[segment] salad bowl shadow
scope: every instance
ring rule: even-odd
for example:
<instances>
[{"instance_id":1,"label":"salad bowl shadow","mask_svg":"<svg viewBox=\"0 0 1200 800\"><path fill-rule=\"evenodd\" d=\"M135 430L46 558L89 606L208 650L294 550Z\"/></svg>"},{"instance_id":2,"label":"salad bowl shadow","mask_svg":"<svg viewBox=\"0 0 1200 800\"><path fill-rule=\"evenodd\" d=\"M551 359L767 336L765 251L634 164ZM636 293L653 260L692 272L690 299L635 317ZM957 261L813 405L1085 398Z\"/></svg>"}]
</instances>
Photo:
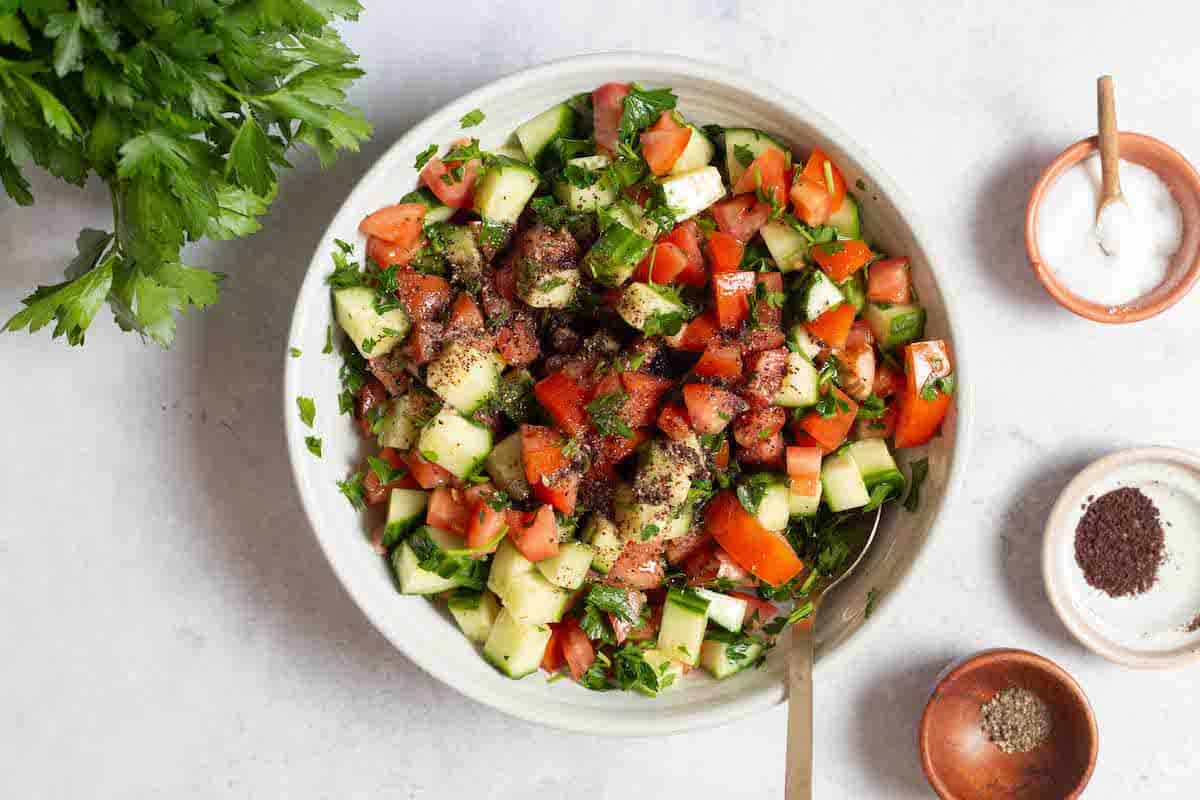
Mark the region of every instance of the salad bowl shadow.
<instances>
[{"instance_id":1,"label":"salad bowl shadow","mask_svg":"<svg viewBox=\"0 0 1200 800\"><path fill-rule=\"evenodd\" d=\"M852 140L816 111L766 84L715 65L680 58L638 53L603 53L549 63L503 78L455 101L422 122L391 146L355 187L323 235L297 297L288 343L306 353L320 354L333 318L326 281L336 238L364 246L356 225L368 213L395 201L417 183L416 156L431 143L446 143L461 136L460 117L479 107L486 121L471 130L485 149L503 144L517 125L567 97L615 80L674 88L682 113L700 122L754 127L774 132L801 153L820 146L840 167L859 199L868 240L888 253L909 256L916 287L928 312L927 336L950 339L956 355L957 387L954 403L940 436L920 450L902 451L902 459L929 458L929 472L916 513L893 508L885 515L875 543L854 576L825 600L817 632L818 673L848 664L853 652L862 652L896 607L895 599L947 517L946 509L959 490L965 470L972 415L972 388L961 312L956 314L946 271L939 269L913 211L894 184ZM785 700L785 662L777 652L762 667L719 682L698 673L653 699L632 693L591 692L567 680L549 684L537 674L514 682L494 670L448 618L425 598L399 595L387 565L367 543L365 522L334 486L362 463L361 441L349 418L337 414L339 359L336 354L285 360L284 402L288 450L302 503L316 535L336 574L368 618L392 643L425 670L469 697L523 719L566 729L609 735L660 735L723 724L771 707ZM315 396L318 412L313 431L296 419L295 397ZM315 433L323 438L324 458L316 459L306 449L305 437ZM869 593L875 599L869 620L866 613Z\"/></svg>"}]
</instances>

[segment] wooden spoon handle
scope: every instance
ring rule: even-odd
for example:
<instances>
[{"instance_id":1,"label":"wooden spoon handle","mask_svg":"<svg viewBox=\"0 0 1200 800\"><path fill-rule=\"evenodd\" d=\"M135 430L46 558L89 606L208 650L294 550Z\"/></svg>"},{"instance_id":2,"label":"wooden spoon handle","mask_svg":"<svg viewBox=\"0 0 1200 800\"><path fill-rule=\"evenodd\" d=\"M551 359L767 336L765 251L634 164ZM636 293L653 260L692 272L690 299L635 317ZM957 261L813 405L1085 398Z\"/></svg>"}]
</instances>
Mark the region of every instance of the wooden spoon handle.
<instances>
[{"instance_id":1,"label":"wooden spoon handle","mask_svg":"<svg viewBox=\"0 0 1200 800\"><path fill-rule=\"evenodd\" d=\"M785 800L811 800L813 796L813 749L814 741L813 718L813 682L814 642L813 627L814 615L795 624L792 629L792 640L788 661L788 733L786 757L787 761L785 792Z\"/></svg>"},{"instance_id":2,"label":"wooden spoon handle","mask_svg":"<svg viewBox=\"0 0 1200 800\"><path fill-rule=\"evenodd\" d=\"M1105 75L1098 79L1098 115L1099 143L1102 171L1102 183L1101 206L1110 200L1121 196L1118 165L1119 161L1119 143L1117 127L1113 82L1111 76Z\"/></svg>"}]
</instances>

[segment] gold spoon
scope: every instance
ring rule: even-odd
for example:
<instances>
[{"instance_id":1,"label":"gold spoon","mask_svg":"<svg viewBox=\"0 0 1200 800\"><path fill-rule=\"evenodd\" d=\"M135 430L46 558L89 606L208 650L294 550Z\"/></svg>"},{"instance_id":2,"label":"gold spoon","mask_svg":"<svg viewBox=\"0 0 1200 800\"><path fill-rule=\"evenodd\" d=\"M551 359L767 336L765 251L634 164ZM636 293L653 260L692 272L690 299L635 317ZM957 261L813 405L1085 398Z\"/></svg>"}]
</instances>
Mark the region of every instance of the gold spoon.
<instances>
[{"instance_id":1,"label":"gold spoon","mask_svg":"<svg viewBox=\"0 0 1200 800\"><path fill-rule=\"evenodd\" d=\"M1099 145L1102 174L1101 194L1096 216L1096 233L1102 249L1110 256L1116 256L1119 250L1119 239L1112 235L1114 231L1105 230L1113 226L1111 219L1114 214L1126 212L1128 206L1122 192L1119 176L1119 136L1117 128L1113 80L1111 76L1105 75L1098 79L1098 115ZM1105 211L1115 204L1121 204L1126 208Z\"/></svg>"}]
</instances>

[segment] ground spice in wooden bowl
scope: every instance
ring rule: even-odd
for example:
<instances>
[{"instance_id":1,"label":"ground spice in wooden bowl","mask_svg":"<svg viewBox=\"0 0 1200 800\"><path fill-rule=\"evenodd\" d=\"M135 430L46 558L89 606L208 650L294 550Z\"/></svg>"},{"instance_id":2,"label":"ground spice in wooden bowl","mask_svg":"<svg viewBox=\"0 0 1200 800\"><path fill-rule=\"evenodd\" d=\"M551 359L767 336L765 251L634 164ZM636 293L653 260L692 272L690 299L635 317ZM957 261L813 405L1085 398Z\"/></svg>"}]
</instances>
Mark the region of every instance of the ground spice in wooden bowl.
<instances>
[{"instance_id":1,"label":"ground spice in wooden bowl","mask_svg":"<svg viewBox=\"0 0 1200 800\"><path fill-rule=\"evenodd\" d=\"M1165 536L1160 522L1158 509L1150 498L1137 488L1124 487L1090 499L1087 508L1076 528L1075 537L1075 558L1088 584L1114 597L1137 595L1149 590L1155 583L1165 554Z\"/></svg>"},{"instance_id":2,"label":"ground spice in wooden bowl","mask_svg":"<svg viewBox=\"0 0 1200 800\"><path fill-rule=\"evenodd\" d=\"M1005 753L1022 753L1030 751L1041 745L1049 738L1051 731L1051 714L1045 702L1033 692L1022 688L1008 688L999 692L982 707L982 726L989 739Z\"/></svg>"}]
</instances>

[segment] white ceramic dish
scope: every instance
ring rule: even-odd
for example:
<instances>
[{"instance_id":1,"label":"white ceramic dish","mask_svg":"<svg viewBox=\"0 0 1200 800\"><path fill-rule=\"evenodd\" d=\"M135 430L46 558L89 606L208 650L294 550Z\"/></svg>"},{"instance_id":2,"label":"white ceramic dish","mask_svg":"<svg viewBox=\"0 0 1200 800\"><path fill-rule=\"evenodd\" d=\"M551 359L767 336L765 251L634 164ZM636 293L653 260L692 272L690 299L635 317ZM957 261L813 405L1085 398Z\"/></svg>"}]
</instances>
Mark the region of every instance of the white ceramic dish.
<instances>
[{"instance_id":1,"label":"white ceramic dish","mask_svg":"<svg viewBox=\"0 0 1200 800\"><path fill-rule=\"evenodd\" d=\"M1200 630L1187 630L1200 613L1200 539L1195 535L1200 526L1200 455L1166 448L1145 448L1118 452L1102 458L1082 471L1063 491L1050 514L1044 536L1043 569L1047 595L1066 626L1085 646L1113 661L1137 668L1166 668L1200 661ZM1090 499L1125 486L1135 486L1149 496L1159 510L1165 536L1167 558L1159 570L1157 583L1139 596L1114 598L1088 585L1074 557L1074 533Z\"/></svg>"},{"instance_id":2,"label":"white ceramic dish","mask_svg":"<svg viewBox=\"0 0 1200 800\"><path fill-rule=\"evenodd\" d=\"M890 179L847 136L811 108L765 84L720 67L684 59L644 54L619 53L582 56L541 66L502 79L457 100L412 129L381 157L354 189L322 237L298 296L288 344L303 349L304 358L285 358L285 414L290 456L303 505L334 571L375 626L419 666L470 697L518 717L566 729L616 735L663 734L719 724L773 706L785 698L783 659L771 658L765 666L720 683L699 675L653 700L629 693L593 693L565 680L551 685L537 675L513 682L494 671L460 633L451 619L426 599L398 595L385 563L365 542L363 521L333 486L362 462L362 442L347 418L337 415L339 357L319 355L332 317L325 279L331 268L330 255L335 237L364 245L356 226L365 214L392 202L416 185L415 156L430 143L444 144L462 135L458 119L476 107L486 112L486 122L470 131L487 149L505 141L516 125L569 96L615 79L674 88L683 113L698 122L750 126L775 132L801 152L818 145L836 161L852 187L861 179L867 188L857 189L869 237L889 252L910 257L918 290L929 312L928 335L949 338L957 354L958 386L955 403L942 435L927 447L931 469L917 514L894 510L886 518L870 555L851 581L824 604L818 632L819 669L823 672L836 662L846 667L851 650L866 651L864 628L875 627L895 609L894 593L913 568L964 473L971 421L973 382L965 362L966 336L943 272L939 272L912 211ZM317 407L315 433L324 439L324 458L319 460L307 452L303 439L312 432L297 420L295 396L315 396ZM864 609L868 590L877 589L876 611L864 626Z\"/></svg>"}]
</instances>

